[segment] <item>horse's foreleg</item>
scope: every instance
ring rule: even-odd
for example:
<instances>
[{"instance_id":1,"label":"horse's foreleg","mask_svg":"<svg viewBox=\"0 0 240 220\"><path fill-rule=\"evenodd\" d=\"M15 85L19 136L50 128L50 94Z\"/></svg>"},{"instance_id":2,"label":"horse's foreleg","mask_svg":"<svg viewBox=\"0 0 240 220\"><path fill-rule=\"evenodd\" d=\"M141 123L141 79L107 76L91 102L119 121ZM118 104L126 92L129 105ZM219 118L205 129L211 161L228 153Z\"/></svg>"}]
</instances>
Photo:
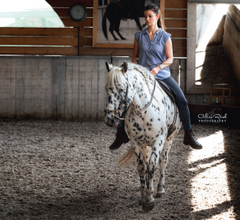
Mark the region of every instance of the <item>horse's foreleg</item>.
<instances>
[{"instance_id":1,"label":"horse's foreleg","mask_svg":"<svg viewBox=\"0 0 240 220\"><path fill-rule=\"evenodd\" d=\"M110 24L109 30L111 33L115 41L116 40L120 40L118 38L117 39L113 32L114 28L114 24L112 21Z\"/></svg>"},{"instance_id":2,"label":"horse's foreleg","mask_svg":"<svg viewBox=\"0 0 240 220\"><path fill-rule=\"evenodd\" d=\"M147 187L146 190L146 199L144 204L143 202L143 206L142 206L145 211L150 211L152 208L153 210L154 204L155 204L153 195L154 191L153 186L153 181L155 170L156 170L157 162L159 159L159 153L156 149L156 147L154 147L151 157L150 161L149 162L147 167L146 182Z\"/></svg>"},{"instance_id":3,"label":"horse's foreleg","mask_svg":"<svg viewBox=\"0 0 240 220\"><path fill-rule=\"evenodd\" d=\"M120 20L116 23L115 30L117 34L118 34L121 39L122 40L126 40L126 38L125 38L120 34L119 29L121 20Z\"/></svg>"},{"instance_id":4,"label":"horse's foreleg","mask_svg":"<svg viewBox=\"0 0 240 220\"><path fill-rule=\"evenodd\" d=\"M168 153L171 147L172 143L172 141L170 141L166 143L165 142L163 150L160 156L159 162L160 166L160 177L157 190L157 197L162 197L166 195L165 188L165 174L164 174L166 166L167 166L168 158Z\"/></svg>"},{"instance_id":5,"label":"horse's foreleg","mask_svg":"<svg viewBox=\"0 0 240 220\"><path fill-rule=\"evenodd\" d=\"M146 164L144 162L142 154L140 154L140 157L138 159L138 164L137 168L140 179L140 184L141 186L140 185L141 198L139 202L141 206L145 201L145 195L146 197L145 189L146 183L145 176L147 168Z\"/></svg>"}]
</instances>

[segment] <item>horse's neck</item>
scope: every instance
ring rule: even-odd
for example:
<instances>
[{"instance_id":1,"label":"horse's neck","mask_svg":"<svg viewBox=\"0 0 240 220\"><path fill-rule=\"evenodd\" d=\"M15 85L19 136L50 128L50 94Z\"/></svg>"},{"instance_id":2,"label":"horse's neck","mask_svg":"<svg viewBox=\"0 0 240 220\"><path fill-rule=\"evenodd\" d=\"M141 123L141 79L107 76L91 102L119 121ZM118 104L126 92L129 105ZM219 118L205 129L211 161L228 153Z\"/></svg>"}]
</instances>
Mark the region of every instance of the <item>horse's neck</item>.
<instances>
[{"instance_id":1,"label":"horse's neck","mask_svg":"<svg viewBox=\"0 0 240 220\"><path fill-rule=\"evenodd\" d=\"M132 103L135 107L136 108L140 109L147 105L149 103L151 96L151 94L153 87L152 83L149 80L145 74L145 76L140 73L135 73L131 78L132 84L134 88L134 92L135 94Z\"/></svg>"}]
</instances>

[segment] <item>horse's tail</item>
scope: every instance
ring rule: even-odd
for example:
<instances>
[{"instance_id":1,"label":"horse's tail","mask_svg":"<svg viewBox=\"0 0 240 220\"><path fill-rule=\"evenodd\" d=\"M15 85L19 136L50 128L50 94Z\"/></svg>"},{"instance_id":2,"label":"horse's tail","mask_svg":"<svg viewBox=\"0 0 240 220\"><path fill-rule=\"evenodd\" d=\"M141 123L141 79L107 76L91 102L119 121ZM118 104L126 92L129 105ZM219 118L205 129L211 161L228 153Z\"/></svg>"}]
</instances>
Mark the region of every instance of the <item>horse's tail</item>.
<instances>
[{"instance_id":1,"label":"horse's tail","mask_svg":"<svg viewBox=\"0 0 240 220\"><path fill-rule=\"evenodd\" d=\"M118 164L121 165L125 165L127 166L131 164L136 160L136 156L132 148L130 148L130 149L124 157L118 161Z\"/></svg>"},{"instance_id":2,"label":"horse's tail","mask_svg":"<svg viewBox=\"0 0 240 220\"><path fill-rule=\"evenodd\" d=\"M107 11L108 7L107 7L102 20L102 30L106 39L108 39L107 30L106 24L107 16Z\"/></svg>"}]
</instances>

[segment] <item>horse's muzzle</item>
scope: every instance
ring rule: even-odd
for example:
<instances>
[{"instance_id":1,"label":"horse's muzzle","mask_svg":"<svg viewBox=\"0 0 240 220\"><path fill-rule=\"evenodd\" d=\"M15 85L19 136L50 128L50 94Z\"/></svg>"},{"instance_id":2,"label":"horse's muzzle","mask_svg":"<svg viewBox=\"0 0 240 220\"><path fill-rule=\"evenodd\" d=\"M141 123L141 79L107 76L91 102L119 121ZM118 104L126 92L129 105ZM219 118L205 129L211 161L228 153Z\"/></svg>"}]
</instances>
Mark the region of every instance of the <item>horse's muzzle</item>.
<instances>
[{"instance_id":1,"label":"horse's muzzle","mask_svg":"<svg viewBox=\"0 0 240 220\"><path fill-rule=\"evenodd\" d=\"M116 127L118 123L118 119L114 117L114 115L112 113L105 110L105 121L106 125L108 125L110 127Z\"/></svg>"},{"instance_id":2,"label":"horse's muzzle","mask_svg":"<svg viewBox=\"0 0 240 220\"><path fill-rule=\"evenodd\" d=\"M113 118L105 117L105 123L110 127L116 127L117 125L117 123L115 119Z\"/></svg>"}]
</instances>

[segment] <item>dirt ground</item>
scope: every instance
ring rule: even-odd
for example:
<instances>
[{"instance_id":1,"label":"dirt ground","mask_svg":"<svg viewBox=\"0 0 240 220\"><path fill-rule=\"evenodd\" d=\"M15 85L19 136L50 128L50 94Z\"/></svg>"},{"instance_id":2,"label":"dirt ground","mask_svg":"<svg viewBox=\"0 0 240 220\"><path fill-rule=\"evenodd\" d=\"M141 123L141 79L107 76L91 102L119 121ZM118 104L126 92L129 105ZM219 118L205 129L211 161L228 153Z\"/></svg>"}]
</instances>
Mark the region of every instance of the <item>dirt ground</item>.
<instances>
[{"instance_id":1,"label":"dirt ground","mask_svg":"<svg viewBox=\"0 0 240 220\"><path fill-rule=\"evenodd\" d=\"M204 149L199 151L193 150L182 144L183 131L181 130L175 140L172 148L166 173L166 188L167 196L163 198L156 198L156 207L148 213L144 212L138 202L140 196L139 187L140 183L136 169L136 162L128 167L118 166L117 162L130 146L127 144L118 150L111 152L107 149L114 139L115 129L107 127L103 122L74 122L29 120L25 121L0 120L0 219L8 220L13 219L59 219L63 220L86 219L145 219L160 220L177 219L182 220L189 219L193 220L212 219L240 219L240 175L239 171L240 163L239 133L240 129L225 126L201 125L192 125L196 138L203 144ZM154 184L156 189L159 173L157 171Z\"/></svg>"}]
</instances>

